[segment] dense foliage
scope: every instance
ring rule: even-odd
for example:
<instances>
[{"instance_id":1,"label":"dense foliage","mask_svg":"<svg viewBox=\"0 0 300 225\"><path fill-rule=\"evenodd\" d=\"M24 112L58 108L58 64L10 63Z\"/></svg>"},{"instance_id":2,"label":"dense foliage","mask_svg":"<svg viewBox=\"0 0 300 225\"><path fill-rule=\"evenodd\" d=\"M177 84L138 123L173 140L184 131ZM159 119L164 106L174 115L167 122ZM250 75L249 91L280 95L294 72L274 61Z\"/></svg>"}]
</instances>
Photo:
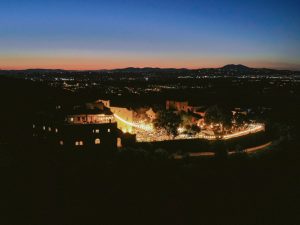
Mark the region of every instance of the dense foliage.
<instances>
[{"instance_id":1,"label":"dense foliage","mask_svg":"<svg viewBox=\"0 0 300 225\"><path fill-rule=\"evenodd\" d=\"M178 128L182 121L180 115L179 115L172 111L168 111L162 110L157 113L157 118L153 121L155 127L159 129L163 128L164 129L166 130L168 134L173 136L174 137L178 135Z\"/></svg>"}]
</instances>

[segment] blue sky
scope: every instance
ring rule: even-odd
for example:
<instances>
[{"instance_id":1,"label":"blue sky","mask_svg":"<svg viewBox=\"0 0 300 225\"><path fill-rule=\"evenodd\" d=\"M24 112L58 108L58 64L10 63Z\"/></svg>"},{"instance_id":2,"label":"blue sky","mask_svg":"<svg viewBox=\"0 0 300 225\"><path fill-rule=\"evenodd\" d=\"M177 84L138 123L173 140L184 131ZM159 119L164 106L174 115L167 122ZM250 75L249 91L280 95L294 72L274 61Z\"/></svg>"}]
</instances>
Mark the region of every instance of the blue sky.
<instances>
[{"instance_id":1,"label":"blue sky","mask_svg":"<svg viewBox=\"0 0 300 225\"><path fill-rule=\"evenodd\" d=\"M223 1L166 0L162 1L138 0L111 0L107 1L85 0L38 1L34 0L0 0L0 68L31 68L35 67L92 69L134 66L187 67L193 68L204 67L215 67L230 63L242 63L250 66L300 69L300 1L287 0L247 1L239 1L235 0Z\"/></svg>"}]
</instances>

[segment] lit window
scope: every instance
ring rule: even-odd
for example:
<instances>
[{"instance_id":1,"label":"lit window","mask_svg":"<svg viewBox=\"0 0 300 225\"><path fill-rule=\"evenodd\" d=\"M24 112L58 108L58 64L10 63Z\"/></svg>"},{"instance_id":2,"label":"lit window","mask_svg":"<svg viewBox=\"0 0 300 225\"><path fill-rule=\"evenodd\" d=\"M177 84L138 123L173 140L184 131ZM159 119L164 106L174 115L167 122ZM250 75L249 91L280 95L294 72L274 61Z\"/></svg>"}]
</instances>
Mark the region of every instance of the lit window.
<instances>
[{"instance_id":1,"label":"lit window","mask_svg":"<svg viewBox=\"0 0 300 225\"><path fill-rule=\"evenodd\" d=\"M43 130L46 130L46 128L47 127L43 126Z\"/></svg>"},{"instance_id":2,"label":"lit window","mask_svg":"<svg viewBox=\"0 0 300 225\"><path fill-rule=\"evenodd\" d=\"M95 140L95 144L98 145L101 143L100 139L98 138L96 139Z\"/></svg>"},{"instance_id":3,"label":"lit window","mask_svg":"<svg viewBox=\"0 0 300 225\"><path fill-rule=\"evenodd\" d=\"M50 133L52 129L51 128L50 126L48 129L48 130Z\"/></svg>"},{"instance_id":4,"label":"lit window","mask_svg":"<svg viewBox=\"0 0 300 225\"><path fill-rule=\"evenodd\" d=\"M108 129L108 133L112 132L110 131L112 130Z\"/></svg>"},{"instance_id":5,"label":"lit window","mask_svg":"<svg viewBox=\"0 0 300 225\"><path fill-rule=\"evenodd\" d=\"M122 143L121 138L117 138L117 146L118 148L122 147Z\"/></svg>"},{"instance_id":6,"label":"lit window","mask_svg":"<svg viewBox=\"0 0 300 225\"><path fill-rule=\"evenodd\" d=\"M58 129L56 127L55 132L58 133Z\"/></svg>"},{"instance_id":7,"label":"lit window","mask_svg":"<svg viewBox=\"0 0 300 225\"><path fill-rule=\"evenodd\" d=\"M83 146L84 144L84 142L82 141L76 141L75 144L77 146Z\"/></svg>"},{"instance_id":8,"label":"lit window","mask_svg":"<svg viewBox=\"0 0 300 225\"><path fill-rule=\"evenodd\" d=\"M33 124L33 128L35 128L35 124Z\"/></svg>"},{"instance_id":9,"label":"lit window","mask_svg":"<svg viewBox=\"0 0 300 225\"><path fill-rule=\"evenodd\" d=\"M74 120L74 118L71 117L70 120L72 123Z\"/></svg>"},{"instance_id":10,"label":"lit window","mask_svg":"<svg viewBox=\"0 0 300 225\"><path fill-rule=\"evenodd\" d=\"M99 129L97 129L96 128L95 133L99 133Z\"/></svg>"},{"instance_id":11,"label":"lit window","mask_svg":"<svg viewBox=\"0 0 300 225\"><path fill-rule=\"evenodd\" d=\"M61 146L64 145L64 142L61 140L59 143Z\"/></svg>"}]
</instances>

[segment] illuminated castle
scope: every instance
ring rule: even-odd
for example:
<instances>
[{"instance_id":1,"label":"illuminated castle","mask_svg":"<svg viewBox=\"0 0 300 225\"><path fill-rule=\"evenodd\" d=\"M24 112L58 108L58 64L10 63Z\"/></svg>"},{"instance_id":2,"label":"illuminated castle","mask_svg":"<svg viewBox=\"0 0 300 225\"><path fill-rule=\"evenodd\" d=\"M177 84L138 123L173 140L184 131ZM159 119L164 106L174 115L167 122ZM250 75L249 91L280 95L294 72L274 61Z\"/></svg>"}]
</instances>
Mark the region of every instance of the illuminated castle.
<instances>
[{"instance_id":1,"label":"illuminated castle","mask_svg":"<svg viewBox=\"0 0 300 225\"><path fill-rule=\"evenodd\" d=\"M110 109L100 102L96 102L94 103L88 103L82 106L75 106L69 111L65 111L58 107L55 113L44 115L33 124L33 135L36 139L46 141L62 147L68 147L83 148L87 147L92 148L100 148L110 149L122 146L122 139L124 139L124 135L117 127L117 123L113 114Z\"/></svg>"},{"instance_id":2,"label":"illuminated castle","mask_svg":"<svg viewBox=\"0 0 300 225\"><path fill-rule=\"evenodd\" d=\"M95 103L101 104L110 109L114 116L115 120L117 123L117 127L124 133L136 133L137 130L142 130L149 131L153 129L151 125L150 125L152 121L156 118L156 114L153 110L152 108L146 110L142 113L139 113L133 110L134 109L129 109L125 107L115 106L111 106L111 105L109 100L99 100Z\"/></svg>"}]
</instances>

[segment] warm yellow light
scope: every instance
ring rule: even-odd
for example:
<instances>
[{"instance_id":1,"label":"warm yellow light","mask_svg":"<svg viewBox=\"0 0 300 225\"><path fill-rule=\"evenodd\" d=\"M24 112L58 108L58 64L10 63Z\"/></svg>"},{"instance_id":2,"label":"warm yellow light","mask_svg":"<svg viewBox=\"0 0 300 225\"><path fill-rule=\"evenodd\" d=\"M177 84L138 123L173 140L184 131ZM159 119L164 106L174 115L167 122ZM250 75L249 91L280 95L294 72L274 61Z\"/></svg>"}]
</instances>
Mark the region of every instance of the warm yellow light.
<instances>
[{"instance_id":1,"label":"warm yellow light","mask_svg":"<svg viewBox=\"0 0 300 225\"><path fill-rule=\"evenodd\" d=\"M138 123L135 123L127 121L116 114L114 114L115 117L122 122L132 127L133 127L143 130L148 131L153 131L153 126L151 125L142 124ZM132 128L131 129L130 133L131 131L132 133Z\"/></svg>"},{"instance_id":2,"label":"warm yellow light","mask_svg":"<svg viewBox=\"0 0 300 225\"><path fill-rule=\"evenodd\" d=\"M96 140L95 138L95 144L98 145L102 142L101 141L98 137Z\"/></svg>"}]
</instances>

